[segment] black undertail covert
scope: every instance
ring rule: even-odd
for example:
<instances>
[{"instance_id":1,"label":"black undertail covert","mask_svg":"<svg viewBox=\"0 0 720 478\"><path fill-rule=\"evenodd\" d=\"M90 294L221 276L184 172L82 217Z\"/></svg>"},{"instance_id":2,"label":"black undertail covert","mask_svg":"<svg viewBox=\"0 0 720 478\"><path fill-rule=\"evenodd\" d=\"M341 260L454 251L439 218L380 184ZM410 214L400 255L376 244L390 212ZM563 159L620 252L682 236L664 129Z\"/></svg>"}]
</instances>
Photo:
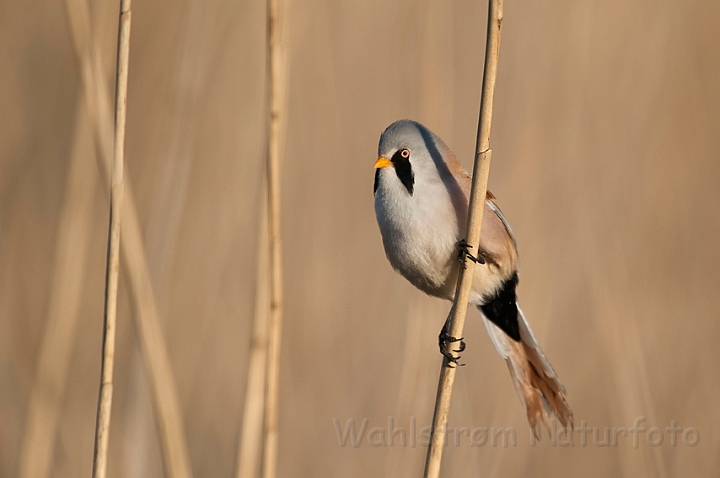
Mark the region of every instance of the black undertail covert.
<instances>
[{"instance_id":1,"label":"black undertail covert","mask_svg":"<svg viewBox=\"0 0 720 478\"><path fill-rule=\"evenodd\" d=\"M520 337L518 321L518 311L516 301L516 287L518 283L518 276L515 272L512 277L506 280L494 295L484 304L479 307L486 318L496 325L510 337L517 342L520 342Z\"/></svg>"}]
</instances>

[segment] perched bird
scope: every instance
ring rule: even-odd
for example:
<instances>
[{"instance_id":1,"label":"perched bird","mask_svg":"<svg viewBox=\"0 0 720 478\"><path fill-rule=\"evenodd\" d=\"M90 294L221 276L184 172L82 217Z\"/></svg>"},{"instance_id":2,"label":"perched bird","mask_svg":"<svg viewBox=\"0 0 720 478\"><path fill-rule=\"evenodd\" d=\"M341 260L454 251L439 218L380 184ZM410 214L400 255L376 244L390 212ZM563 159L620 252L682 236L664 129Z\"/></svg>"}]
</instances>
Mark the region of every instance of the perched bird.
<instances>
[{"instance_id":1,"label":"perched bird","mask_svg":"<svg viewBox=\"0 0 720 478\"><path fill-rule=\"evenodd\" d=\"M441 139L421 124L410 120L400 120L387 127L380 137L374 182L374 206L386 255L392 267L416 287L427 294L452 301L454 297L458 274L467 250L465 242L471 178ZM479 251L475 259L477 263L469 302L480 310L488 333L497 351L506 361L519 397L526 409L528 420L535 436L539 438L541 422L549 432L550 416L554 414L563 426L572 426L573 414L566 400L566 392L552 367L540 349L527 321L516 301L516 287L518 283L516 242L509 224L494 201L494 196L488 192L482 224ZM441 352L453 363L458 360L446 349L454 342L462 342L455 352L464 350L464 343L448 334L447 320L439 336Z\"/></svg>"}]
</instances>

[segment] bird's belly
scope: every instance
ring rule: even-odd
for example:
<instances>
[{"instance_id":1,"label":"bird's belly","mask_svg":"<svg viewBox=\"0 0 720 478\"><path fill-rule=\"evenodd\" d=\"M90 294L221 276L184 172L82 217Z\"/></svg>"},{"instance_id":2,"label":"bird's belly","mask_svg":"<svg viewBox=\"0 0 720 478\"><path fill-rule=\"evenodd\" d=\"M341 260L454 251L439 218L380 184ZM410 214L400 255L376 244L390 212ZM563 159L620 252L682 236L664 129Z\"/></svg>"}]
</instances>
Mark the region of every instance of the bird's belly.
<instances>
[{"instance_id":1,"label":"bird's belly","mask_svg":"<svg viewBox=\"0 0 720 478\"><path fill-rule=\"evenodd\" d=\"M452 300L459 264L456 259L458 238L457 226L453 221L435 221L431 210L425 209L423 215L413 214L412 210L405 211L407 214L398 214L397 203L392 215L384 213L382 201L376 201L376 212L386 255L393 268L406 278L414 286L430 295Z\"/></svg>"},{"instance_id":2,"label":"bird's belly","mask_svg":"<svg viewBox=\"0 0 720 478\"><path fill-rule=\"evenodd\" d=\"M396 202L388 204L379 191L375 203L376 214L386 255L393 268L417 288L432 296L453 301L460 264L457 258L459 251L457 245L460 239L457 221L448 220L452 215L447 213L448 206L439 202L431 205L427 203L423 208L413 207L406 207L401 203ZM502 284L504 276L494 267L486 264L476 267L469 302L475 305L482 305ZM388 205L393 210L391 215L387 210Z\"/></svg>"}]
</instances>

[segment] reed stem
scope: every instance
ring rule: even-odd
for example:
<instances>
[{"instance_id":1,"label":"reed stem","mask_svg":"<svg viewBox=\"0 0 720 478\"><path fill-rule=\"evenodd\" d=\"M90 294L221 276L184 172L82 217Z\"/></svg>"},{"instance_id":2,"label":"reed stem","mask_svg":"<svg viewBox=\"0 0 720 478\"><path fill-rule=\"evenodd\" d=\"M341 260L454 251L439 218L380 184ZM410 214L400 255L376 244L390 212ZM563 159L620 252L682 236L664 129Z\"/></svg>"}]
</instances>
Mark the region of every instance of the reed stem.
<instances>
[{"instance_id":1,"label":"reed stem","mask_svg":"<svg viewBox=\"0 0 720 478\"><path fill-rule=\"evenodd\" d=\"M280 193L280 163L281 123L284 112L284 80L281 69L282 62L281 37L281 12L279 0L268 0L267 22L268 48L268 82L269 108L267 173L270 253L270 313L269 318L264 427L263 470L263 478L272 478L276 477L278 446L279 384L279 367L281 347L283 307L283 292Z\"/></svg>"},{"instance_id":2,"label":"reed stem","mask_svg":"<svg viewBox=\"0 0 720 478\"><path fill-rule=\"evenodd\" d=\"M115 344L120 238L120 221L122 209L123 192L124 146L126 114L129 45L131 18L130 5L132 0L122 0L120 7L116 80L115 111L114 157L111 178L110 219L106 274L104 329L101 380L96 425L94 458L93 463L93 478L102 478L106 476L110 424L113 390L113 375Z\"/></svg>"},{"instance_id":3,"label":"reed stem","mask_svg":"<svg viewBox=\"0 0 720 478\"><path fill-rule=\"evenodd\" d=\"M503 11L502 0L489 0L489 6L484 73L472 186L469 207L469 220L467 238L470 253L476 255L478 250L491 157L491 152L489 148L494 90L496 80ZM443 358L432 425L431 440L426 459L424 478L438 478L440 469L448 416L456 368L450 364L447 358ZM454 337L462 336L475 266L474 262L466 260L466 268L461 268L450 318L450 335Z\"/></svg>"}]
</instances>

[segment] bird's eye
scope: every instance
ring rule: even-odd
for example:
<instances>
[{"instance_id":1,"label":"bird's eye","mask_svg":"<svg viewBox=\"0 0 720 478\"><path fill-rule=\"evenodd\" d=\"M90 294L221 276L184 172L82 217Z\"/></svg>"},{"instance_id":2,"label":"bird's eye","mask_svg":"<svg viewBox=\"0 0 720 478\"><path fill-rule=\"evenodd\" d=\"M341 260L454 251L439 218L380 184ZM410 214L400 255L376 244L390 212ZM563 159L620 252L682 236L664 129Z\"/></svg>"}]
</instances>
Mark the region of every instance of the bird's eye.
<instances>
[{"instance_id":1,"label":"bird's eye","mask_svg":"<svg viewBox=\"0 0 720 478\"><path fill-rule=\"evenodd\" d=\"M400 155L401 153L401 157L405 159L408 159L410 155L410 151L407 149L402 149Z\"/></svg>"}]
</instances>

